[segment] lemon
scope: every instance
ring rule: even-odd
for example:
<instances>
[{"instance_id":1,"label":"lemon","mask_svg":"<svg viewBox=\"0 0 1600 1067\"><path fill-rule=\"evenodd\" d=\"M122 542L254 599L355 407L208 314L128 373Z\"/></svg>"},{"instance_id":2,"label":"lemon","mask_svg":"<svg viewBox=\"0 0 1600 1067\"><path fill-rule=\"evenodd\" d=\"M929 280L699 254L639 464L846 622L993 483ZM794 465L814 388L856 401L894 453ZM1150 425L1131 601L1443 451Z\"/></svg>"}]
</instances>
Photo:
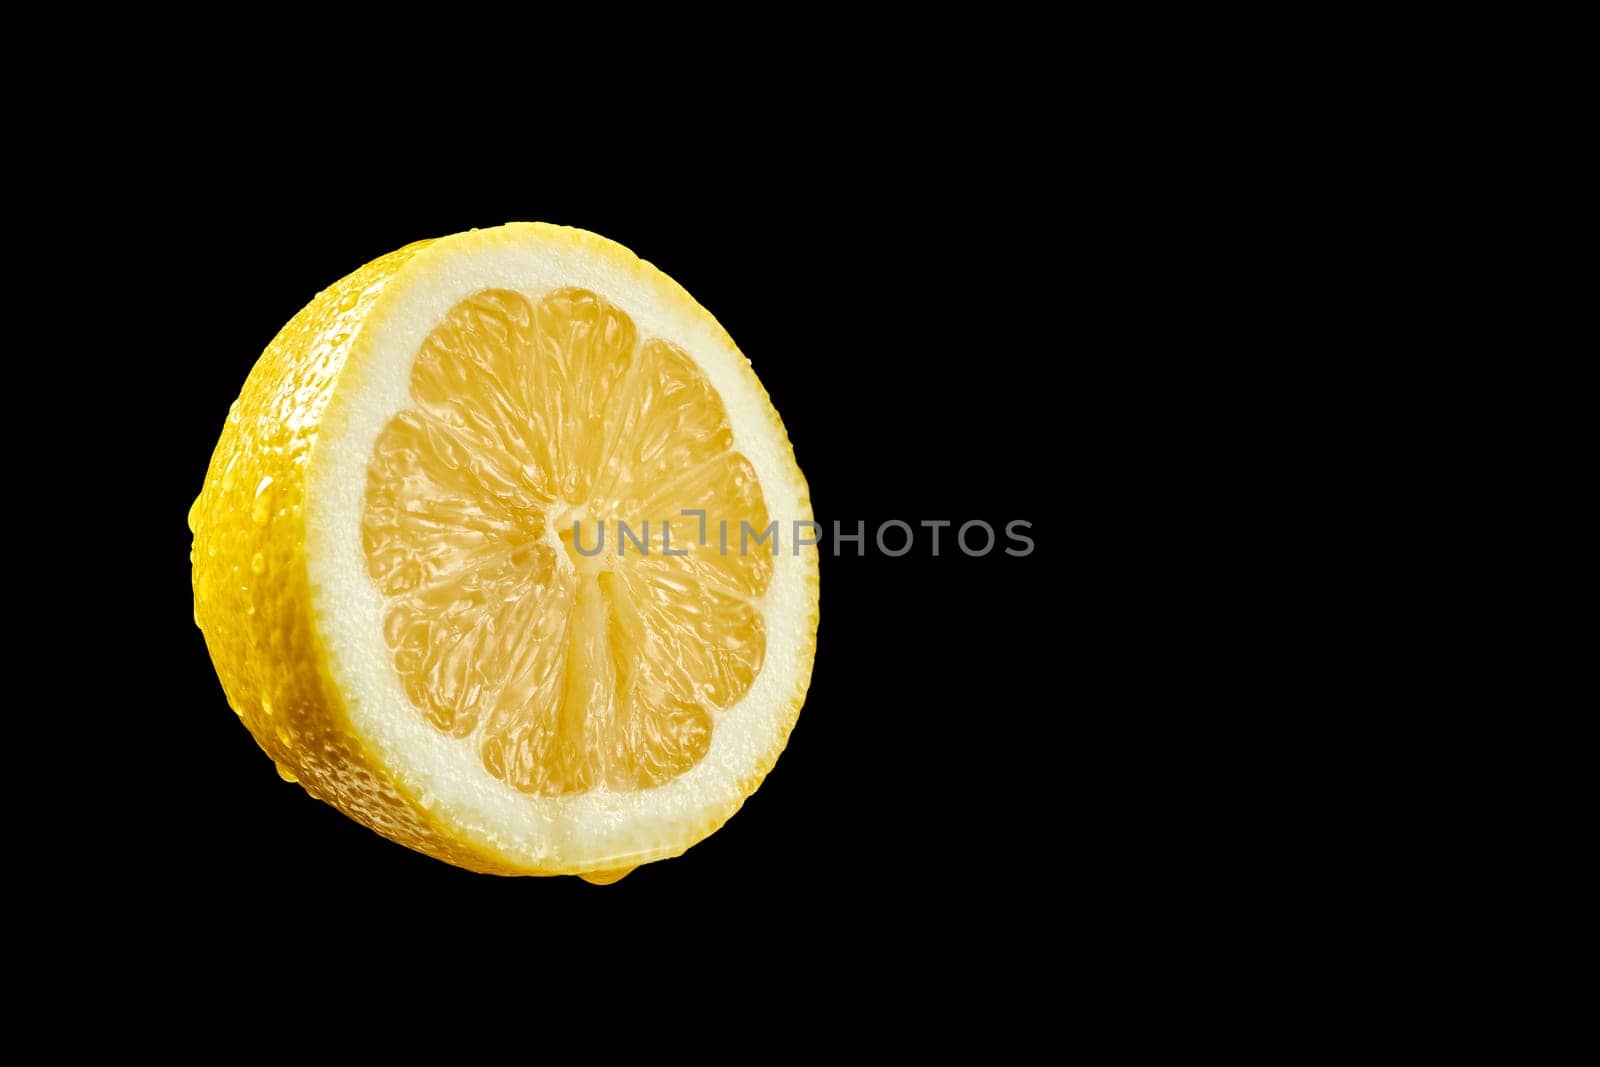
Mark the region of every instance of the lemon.
<instances>
[{"instance_id":1,"label":"lemon","mask_svg":"<svg viewBox=\"0 0 1600 1067\"><path fill-rule=\"evenodd\" d=\"M507 874L576 874L607 883L642 863L679 854L724 823L760 783L783 749L809 686L818 617L818 580L808 491L782 424L749 364L715 320L672 280L619 245L584 231L540 224L514 224L412 244L366 265L317 295L268 345L231 410L191 515L195 613L231 707L287 779L393 841L465 868Z\"/></svg>"}]
</instances>

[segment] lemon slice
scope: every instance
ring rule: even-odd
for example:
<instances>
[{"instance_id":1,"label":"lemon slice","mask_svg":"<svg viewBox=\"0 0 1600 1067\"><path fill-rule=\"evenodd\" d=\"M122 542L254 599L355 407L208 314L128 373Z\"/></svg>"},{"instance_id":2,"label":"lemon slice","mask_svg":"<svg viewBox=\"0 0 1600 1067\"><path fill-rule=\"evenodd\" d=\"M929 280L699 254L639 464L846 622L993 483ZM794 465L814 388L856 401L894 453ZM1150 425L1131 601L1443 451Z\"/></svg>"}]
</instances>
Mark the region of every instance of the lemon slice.
<instances>
[{"instance_id":1,"label":"lemon slice","mask_svg":"<svg viewBox=\"0 0 1600 1067\"><path fill-rule=\"evenodd\" d=\"M286 778L392 840L454 864L492 873L575 874L606 883L641 863L679 854L726 822L774 765L796 720L809 682L818 616L818 580L808 492L782 424L748 362L713 318L670 279L620 246L582 230L515 223L416 244L371 262L320 294L269 344L229 414L203 489L192 510L195 613L231 706Z\"/></svg>"}]
</instances>

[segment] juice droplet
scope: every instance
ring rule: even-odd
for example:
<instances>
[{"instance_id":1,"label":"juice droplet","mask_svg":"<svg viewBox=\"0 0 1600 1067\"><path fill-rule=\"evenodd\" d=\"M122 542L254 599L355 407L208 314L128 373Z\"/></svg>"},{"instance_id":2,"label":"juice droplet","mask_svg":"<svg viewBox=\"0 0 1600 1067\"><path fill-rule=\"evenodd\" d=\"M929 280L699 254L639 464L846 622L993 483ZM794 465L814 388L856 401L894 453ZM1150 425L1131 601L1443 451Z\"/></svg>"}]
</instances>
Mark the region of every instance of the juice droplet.
<instances>
[{"instance_id":1,"label":"juice droplet","mask_svg":"<svg viewBox=\"0 0 1600 1067\"><path fill-rule=\"evenodd\" d=\"M264 554L260 552L256 552L252 557L251 566L251 570L253 574L258 576L263 574L266 569L266 563Z\"/></svg>"},{"instance_id":2,"label":"juice droplet","mask_svg":"<svg viewBox=\"0 0 1600 1067\"><path fill-rule=\"evenodd\" d=\"M234 468L238 461L238 455L231 458L224 471L221 477L220 484L221 489L225 492L230 492L233 488L235 483Z\"/></svg>"},{"instance_id":3,"label":"juice droplet","mask_svg":"<svg viewBox=\"0 0 1600 1067\"><path fill-rule=\"evenodd\" d=\"M610 870L589 872L579 875L584 881L597 885L607 885L615 883L637 868L632 866Z\"/></svg>"},{"instance_id":4,"label":"juice droplet","mask_svg":"<svg viewBox=\"0 0 1600 1067\"><path fill-rule=\"evenodd\" d=\"M271 701L267 697L263 696L261 700L261 707L264 715L270 718L273 714L273 707Z\"/></svg>"},{"instance_id":5,"label":"juice droplet","mask_svg":"<svg viewBox=\"0 0 1600 1067\"><path fill-rule=\"evenodd\" d=\"M275 761L275 766L279 777L284 781L290 783L297 783L298 779L292 770L283 763Z\"/></svg>"}]
</instances>

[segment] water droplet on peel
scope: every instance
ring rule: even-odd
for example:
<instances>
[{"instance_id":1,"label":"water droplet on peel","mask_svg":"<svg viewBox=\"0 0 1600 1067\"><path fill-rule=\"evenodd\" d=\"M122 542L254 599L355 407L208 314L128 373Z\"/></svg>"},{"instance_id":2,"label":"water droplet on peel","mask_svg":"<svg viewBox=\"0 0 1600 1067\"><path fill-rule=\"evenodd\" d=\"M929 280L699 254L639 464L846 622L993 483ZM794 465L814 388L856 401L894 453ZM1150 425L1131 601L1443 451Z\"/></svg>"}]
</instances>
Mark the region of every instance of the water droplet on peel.
<instances>
[{"instance_id":1,"label":"water droplet on peel","mask_svg":"<svg viewBox=\"0 0 1600 1067\"><path fill-rule=\"evenodd\" d=\"M297 783L298 779L294 772L282 762L275 761L275 766L279 777L284 781L290 783Z\"/></svg>"},{"instance_id":2,"label":"water droplet on peel","mask_svg":"<svg viewBox=\"0 0 1600 1067\"><path fill-rule=\"evenodd\" d=\"M263 553L257 551L252 558L251 565L251 570L254 575L260 575L264 573L266 569L266 561Z\"/></svg>"},{"instance_id":3,"label":"water droplet on peel","mask_svg":"<svg viewBox=\"0 0 1600 1067\"><path fill-rule=\"evenodd\" d=\"M251 513L252 519L256 525L265 525L271 517L271 488L273 481L272 476L265 476L257 487Z\"/></svg>"},{"instance_id":4,"label":"water droplet on peel","mask_svg":"<svg viewBox=\"0 0 1600 1067\"><path fill-rule=\"evenodd\" d=\"M235 483L234 468L238 461L238 456L234 455L230 460L224 471L220 480L220 488L225 492L230 492L233 488Z\"/></svg>"}]
</instances>

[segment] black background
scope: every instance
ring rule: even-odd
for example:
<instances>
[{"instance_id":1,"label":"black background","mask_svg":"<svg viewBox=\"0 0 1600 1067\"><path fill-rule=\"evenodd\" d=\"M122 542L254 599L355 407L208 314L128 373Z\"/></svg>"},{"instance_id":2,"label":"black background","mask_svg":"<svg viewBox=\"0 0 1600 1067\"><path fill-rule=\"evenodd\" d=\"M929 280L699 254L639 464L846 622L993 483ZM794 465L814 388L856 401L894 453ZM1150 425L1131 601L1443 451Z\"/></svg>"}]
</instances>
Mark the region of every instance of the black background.
<instances>
[{"instance_id":1,"label":"black background","mask_svg":"<svg viewBox=\"0 0 1600 1067\"><path fill-rule=\"evenodd\" d=\"M1072 712L1068 529L1084 466L1106 447L1076 429L1100 400L1085 388L1096 349L1120 316L1103 206L1064 199L1060 175L1043 162L1010 157L998 171L960 179L920 165L812 172L729 165L656 186L628 175L551 185L533 176L361 188L294 171L265 182L258 163L208 166L198 159L129 232L188 268L156 285L184 307L184 322L131 378L144 382L156 484L140 483L141 531L155 540L137 577L149 608L125 647L164 704L141 720L142 804L162 812L163 828L130 819L123 844L150 903L130 918L178 935L216 923L196 916L223 900L236 903L217 935L314 925L330 908L356 931L404 928L420 936L502 938L648 938L668 921L683 939L826 951L808 932L836 914L881 936L921 941L934 914L943 945L1043 936L1058 923L1056 879L1110 800L1080 787L1097 754L1063 736ZM867 523L866 554L823 552L817 665L802 717L778 766L728 825L680 858L644 867L610 888L570 879L507 879L461 871L383 840L282 781L228 708L192 618L186 512L200 486L225 413L264 344L318 290L372 258L415 239L524 218L580 226L621 242L674 277L721 321L751 361L787 426L822 525ZM938 559L921 528L911 555L889 559L870 540L884 519L1031 521L1035 552L964 557L946 529ZM500 917L468 936L450 932L472 914Z\"/></svg>"},{"instance_id":2,"label":"black background","mask_svg":"<svg viewBox=\"0 0 1600 1067\"><path fill-rule=\"evenodd\" d=\"M1311 477L1290 431L1331 387L1370 388L1342 349L1306 373L1307 355L1368 299L1370 258L1328 280L1307 264L1347 239L1383 251L1355 210L1388 195L1389 166L1328 171L1326 127L1278 78L1231 71L1190 27L1145 18L1126 42L998 18L959 19L936 48L898 19L892 44L809 16L852 53L799 47L788 70L773 52L709 45L703 66L652 58L649 91L621 112L590 84L515 58L530 105L503 107L477 75L445 76L448 56L488 52L453 29L413 53L367 45L371 77L292 105L293 87L343 59L307 36L257 62L230 48L184 49L182 62L114 33L131 71L64 61L17 121L48 127L48 144L19 144L13 175L60 188L13 199L13 226L42 225L59 262L17 258L37 288L65 291L13 394L15 470L40 474L65 499L41 515L25 488L12 491L14 536L33 539L42 592L14 597L19 624L77 575L61 615L13 652L18 676L62 691L18 685L15 715L40 733L41 789L11 781L18 881L48 867L46 907L12 912L17 942L39 932L71 1005L108 962L126 969L112 996L139 1003L197 946L211 957L183 970L254 1013L264 1002L228 971L270 978L280 1012L224 1037L304 1049L306 1016L338 1022L353 991L386 999L359 1034L523 1021L474 1011L491 972L418 967L420 954L466 951L507 968L537 1036L569 1025L556 994L575 970L607 970L610 984L574 986L604 1011L699 971L678 988L712 1012L734 991L771 1001L751 1022L770 1045L814 1033L837 1040L840 1007L881 1022L892 1000L909 1006L904 1032L937 1038L978 1023L989 1049L1030 1022L1071 1043L1079 1023L1109 1019L1117 1040L1202 1033L1170 1010L1192 1000L1224 1027L1276 997L1301 999L1299 932L1348 914L1345 901L1301 906L1297 892L1338 878L1345 856L1321 850L1301 869L1278 858L1317 837L1284 789L1251 773L1316 780L1313 761L1346 727L1291 735L1309 692L1316 703L1338 664L1257 677L1317 642L1292 609L1307 560L1272 554L1330 520L1328 505L1285 511L1282 496ZM375 256L420 238L525 218L583 226L623 243L673 276L718 318L752 362L790 432L819 520L1030 519L1033 556L883 558L823 555L816 673L799 724L774 772L729 824L682 857L643 868L614 886L472 875L388 843L281 781L227 707L192 617L186 519L226 412L263 345L317 291ZM1264 927L1272 955L1245 996L1225 979L1247 936L1287 901L1297 913ZM1017 1018L996 1023L988 1004L897 996L908 985L996 993ZM1354 864L1366 900L1389 900L1390 871ZM1326 792L1336 805L1368 782L1354 758ZM688 71L716 82L706 100L688 100L675 84ZM166 997L181 1032L207 1033L185 999ZM770 996L795 976L812 980L812 999ZM614 1013L603 1036L648 1036ZM85 104L59 94L98 80ZM689 1031L697 1050L728 1035Z\"/></svg>"}]
</instances>

